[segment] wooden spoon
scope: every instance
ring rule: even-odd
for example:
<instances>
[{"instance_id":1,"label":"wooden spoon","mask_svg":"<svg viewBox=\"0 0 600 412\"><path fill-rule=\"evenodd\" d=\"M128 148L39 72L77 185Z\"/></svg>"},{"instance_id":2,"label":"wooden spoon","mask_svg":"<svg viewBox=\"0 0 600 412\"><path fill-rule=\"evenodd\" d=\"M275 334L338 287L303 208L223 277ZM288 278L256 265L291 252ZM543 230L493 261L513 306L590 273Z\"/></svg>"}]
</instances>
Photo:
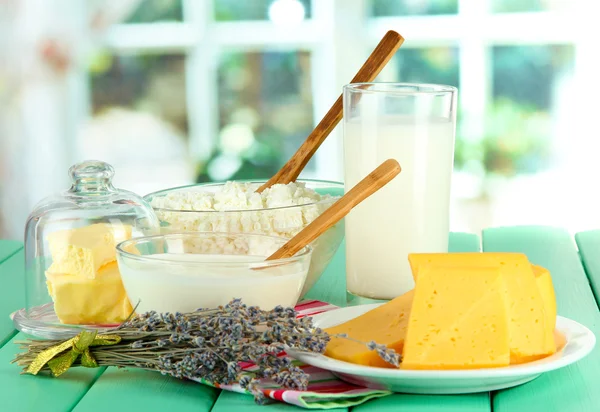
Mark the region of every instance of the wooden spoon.
<instances>
[{"instance_id":1,"label":"wooden spoon","mask_svg":"<svg viewBox=\"0 0 600 412\"><path fill-rule=\"evenodd\" d=\"M388 159L374 170L331 206L285 244L266 259L267 261L291 257L318 237L328 229L348 214L350 210L384 186L402 171L398 162L394 159Z\"/></svg>"},{"instance_id":2,"label":"wooden spoon","mask_svg":"<svg viewBox=\"0 0 600 412\"><path fill-rule=\"evenodd\" d=\"M286 184L295 181L301 172L323 142L343 117L343 105L342 98L341 94L321 121L311 133L297 151L279 171L269 180L257 189L259 193L271 186L278 183ZM375 79L404 41L403 37L395 31L388 31L350 83L372 82Z\"/></svg>"}]
</instances>

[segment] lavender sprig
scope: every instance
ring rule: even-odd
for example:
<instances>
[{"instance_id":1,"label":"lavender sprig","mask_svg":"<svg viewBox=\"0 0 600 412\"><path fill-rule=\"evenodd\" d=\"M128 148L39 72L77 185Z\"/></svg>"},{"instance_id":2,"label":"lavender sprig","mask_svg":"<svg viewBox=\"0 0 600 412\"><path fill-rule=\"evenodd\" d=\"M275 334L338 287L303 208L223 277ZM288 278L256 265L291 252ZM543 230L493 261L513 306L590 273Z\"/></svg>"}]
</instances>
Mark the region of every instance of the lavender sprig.
<instances>
[{"instance_id":1,"label":"lavender sprig","mask_svg":"<svg viewBox=\"0 0 600 412\"><path fill-rule=\"evenodd\" d=\"M299 368L293 365L289 357L279 355L288 347L296 350L323 353L332 336L323 330L314 326L310 317L298 318L294 309L279 307L266 311L244 304L237 298L228 304L214 309L201 309L188 313L163 313L149 312L133 316L117 328L106 332L121 337L120 343L109 346L91 346L89 350L99 366L133 367L152 370L181 379L201 380L213 385L229 384L236 382L254 396L256 403L263 403L267 400L259 387L259 379L267 378L284 388L306 391L309 376ZM18 354L13 362L27 368L41 352L64 342L28 340L20 343L25 352ZM399 355L384 345L368 342L366 347L376 351L383 360L397 366L400 360ZM257 366L250 372L241 370L240 362L252 362ZM72 366L81 364L77 360ZM346 337L341 334L334 337Z\"/></svg>"}]
</instances>

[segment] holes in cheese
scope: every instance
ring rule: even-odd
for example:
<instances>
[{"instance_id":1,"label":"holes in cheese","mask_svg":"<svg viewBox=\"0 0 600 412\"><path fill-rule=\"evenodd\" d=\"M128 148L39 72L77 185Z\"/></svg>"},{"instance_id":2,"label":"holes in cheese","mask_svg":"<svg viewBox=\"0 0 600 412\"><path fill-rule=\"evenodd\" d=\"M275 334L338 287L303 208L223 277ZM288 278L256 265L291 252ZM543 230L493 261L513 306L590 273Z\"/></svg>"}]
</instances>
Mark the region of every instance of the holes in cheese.
<instances>
[{"instance_id":1,"label":"holes in cheese","mask_svg":"<svg viewBox=\"0 0 600 412\"><path fill-rule=\"evenodd\" d=\"M505 302L505 291L504 278L498 268L446 267L428 265L420 274L415 289L415 295L409 321L401 368L406 369L467 369L506 366L510 362L508 306ZM443 293L433 293L443 289Z\"/></svg>"}]
</instances>

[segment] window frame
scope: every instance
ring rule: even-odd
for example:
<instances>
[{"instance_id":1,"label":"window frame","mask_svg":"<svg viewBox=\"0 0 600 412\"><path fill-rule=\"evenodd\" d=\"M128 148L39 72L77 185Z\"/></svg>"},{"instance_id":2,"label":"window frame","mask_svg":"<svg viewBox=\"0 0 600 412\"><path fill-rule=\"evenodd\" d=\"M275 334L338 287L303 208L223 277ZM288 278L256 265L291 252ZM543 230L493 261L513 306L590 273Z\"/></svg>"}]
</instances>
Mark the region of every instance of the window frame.
<instances>
[{"instance_id":1,"label":"window frame","mask_svg":"<svg viewBox=\"0 0 600 412\"><path fill-rule=\"evenodd\" d=\"M186 67L187 101L189 125L189 151L196 160L206 158L217 143L218 134L217 69L218 54L224 50L262 51L268 50L287 51L305 50L311 52L311 66L314 126L318 123L366 58L370 50L389 28L396 30L407 39L401 48L417 48L447 46L457 47L459 52L460 110L464 120L462 138L474 140L483 135L485 114L491 101L490 51L492 46L505 45L568 44L576 47L575 78L591 80L600 67L594 56L593 36L582 34L588 30L597 31L590 19L581 19L581 23L566 30L559 30L569 18L582 17L576 12L491 13L491 0L458 0L458 13L450 15L371 17L367 14L368 0L329 0L311 1L312 17L297 26L283 30L268 21L214 21L213 1L183 0L183 21L133 24L118 24L110 28L103 39L103 45L115 53L148 53L187 52ZM343 181L343 155L340 125L325 142L315 156L315 171L301 176ZM72 86L71 96L83 110L71 119L78 123L89 115L89 84L84 73L79 73ZM156 36L158 26L161 36Z\"/></svg>"}]
</instances>

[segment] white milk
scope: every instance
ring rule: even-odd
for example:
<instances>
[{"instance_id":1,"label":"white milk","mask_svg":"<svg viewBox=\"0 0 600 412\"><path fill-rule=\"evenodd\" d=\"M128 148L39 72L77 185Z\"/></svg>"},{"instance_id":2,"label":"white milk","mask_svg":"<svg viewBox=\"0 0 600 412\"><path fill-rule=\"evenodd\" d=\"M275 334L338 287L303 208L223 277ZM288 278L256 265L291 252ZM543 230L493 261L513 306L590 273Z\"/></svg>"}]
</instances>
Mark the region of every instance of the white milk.
<instances>
[{"instance_id":1,"label":"white milk","mask_svg":"<svg viewBox=\"0 0 600 412\"><path fill-rule=\"evenodd\" d=\"M412 125L409 118L394 117L375 117L372 124L349 121L344 125L345 175L346 190L352 187L386 159L394 158L400 163L402 171L396 178L351 211L346 220L347 290L356 295L377 299L391 299L415 287L406 255L413 252L447 252L449 227L449 200L451 175L453 166L454 128L452 122L443 120L423 126Z\"/></svg>"},{"instance_id":2,"label":"white milk","mask_svg":"<svg viewBox=\"0 0 600 412\"><path fill-rule=\"evenodd\" d=\"M212 308L226 304L234 298L241 298L245 304L259 306L267 311L277 305L293 307L297 302L307 275L309 260L300 261L258 270L254 270L249 266L245 266L243 262L262 262L267 257L257 256L210 254L210 255L187 253L144 255L151 260L118 259L122 279L129 298L134 307L139 301L138 313L154 310L158 312L189 312L201 308ZM202 263L196 265L190 262ZM160 260L165 258L171 261Z\"/></svg>"}]
</instances>

